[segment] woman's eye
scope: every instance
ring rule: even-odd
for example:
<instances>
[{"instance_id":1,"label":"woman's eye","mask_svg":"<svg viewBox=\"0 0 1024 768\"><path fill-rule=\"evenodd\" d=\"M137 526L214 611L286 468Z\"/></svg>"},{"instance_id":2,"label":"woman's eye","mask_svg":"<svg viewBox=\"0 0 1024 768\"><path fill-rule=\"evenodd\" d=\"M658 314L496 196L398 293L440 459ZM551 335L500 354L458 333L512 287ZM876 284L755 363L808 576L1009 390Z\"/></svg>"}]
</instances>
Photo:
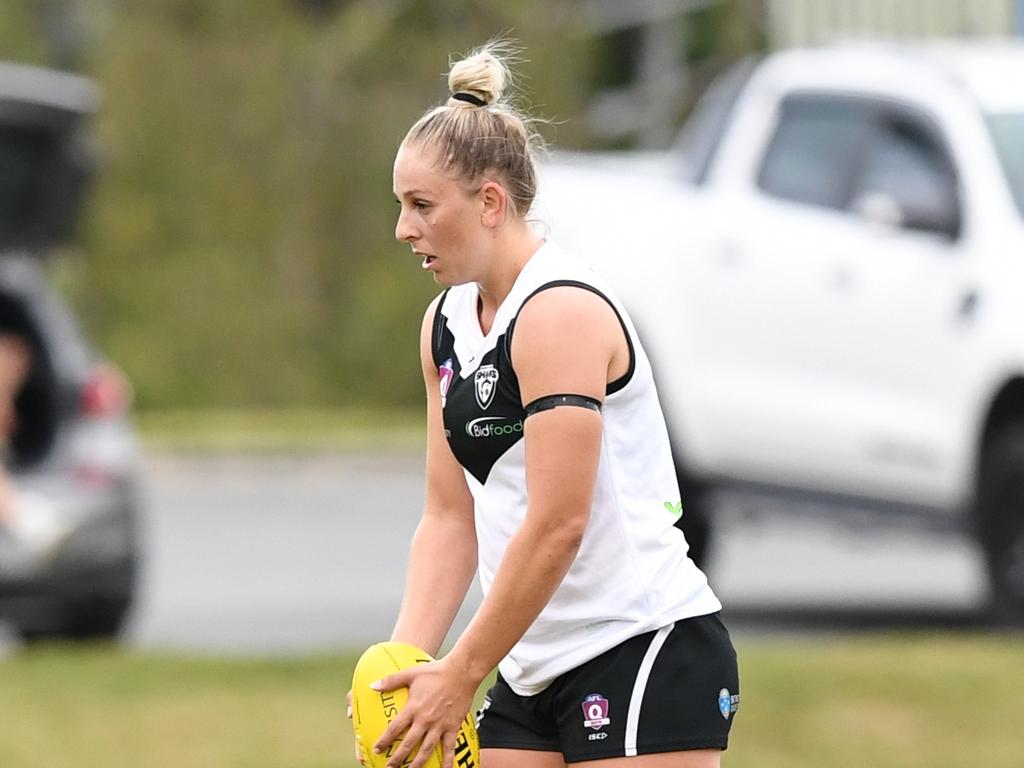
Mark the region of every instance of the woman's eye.
<instances>
[{"instance_id":1,"label":"woman's eye","mask_svg":"<svg viewBox=\"0 0 1024 768\"><path fill-rule=\"evenodd\" d=\"M415 208L420 210L424 210L430 207L430 205L428 202L420 200L416 200L413 204Z\"/></svg>"}]
</instances>

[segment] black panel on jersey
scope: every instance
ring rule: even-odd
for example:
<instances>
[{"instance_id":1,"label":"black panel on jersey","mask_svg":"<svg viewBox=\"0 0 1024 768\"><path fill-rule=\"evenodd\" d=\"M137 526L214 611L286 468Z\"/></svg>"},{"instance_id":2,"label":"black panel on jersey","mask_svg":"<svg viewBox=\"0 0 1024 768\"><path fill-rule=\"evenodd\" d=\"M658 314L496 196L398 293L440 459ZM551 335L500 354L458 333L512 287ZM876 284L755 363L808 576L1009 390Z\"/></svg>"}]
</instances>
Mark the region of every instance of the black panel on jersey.
<instances>
[{"instance_id":1,"label":"black panel on jersey","mask_svg":"<svg viewBox=\"0 0 1024 768\"><path fill-rule=\"evenodd\" d=\"M464 379L461 375L462 365L455 352L455 339L442 312L447 291L438 304L432 331L432 354L441 379L443 415L446 439L457 461L481 483L485 483L492 467L499 458L522 437L525 413L521 403L518 380L512 367L504 334L498 338L493 349L484 354L478 367Z\"/></svg>"},{"instance_id":2,"label":"black panel on jersey","mask_svg":"<svg viewBox=\"0 0 1024 768\"><path fill-rule=\"evenodd\" d=\"M478 368L465 378L460 375L462 366L455 353L455 340L442 311L447 291L438 304L432 328L432 354L441 378L443 414L446 437L457 461L481 483L485 483L493 466L523 435L526 412L522 404L519 383L511 362L511 341L516 319L511 321L503 334L497 338L494 347L483 355ZM542 285L525 299L519 309L532 297L549 288L567 286L577 287L591 291L604 299L615 312L626 336L630 358L629 367L625 375L607 385L606 394L611 394L623 388L630 381L635 369L635 353L631 337L621 316L613 303L600 291L586 283L568 280L559 280Z\"/></svg>"},{"instance_id":3,"label":"black panel on jersey","mask_svg":"<svg viewBox=\"0 0 1024 768\"><path fill-rule=\"evenodd\" d=\"M493 466L504 453L522 438L526 413L522 406L518 383L507 354L503 338L499 337L494 348L484 355L478 368L464 379L458 374L458 364L452 347L442 347L442 357L449 355L456 370L447 391L444 413L446 436L453 453L461 465L481 483L485 483ZM449 331L445 333L443 341L453 340Z\"/></svg>"}]
</instances>

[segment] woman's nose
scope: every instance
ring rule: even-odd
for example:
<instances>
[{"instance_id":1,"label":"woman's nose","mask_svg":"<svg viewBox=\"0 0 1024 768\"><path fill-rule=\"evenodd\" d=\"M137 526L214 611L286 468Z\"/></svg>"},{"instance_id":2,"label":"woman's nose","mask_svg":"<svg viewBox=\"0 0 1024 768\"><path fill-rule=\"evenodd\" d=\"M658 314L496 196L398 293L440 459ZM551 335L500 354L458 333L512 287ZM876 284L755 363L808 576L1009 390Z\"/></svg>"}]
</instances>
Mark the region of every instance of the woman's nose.
<instances>
[{"instance_id":1,"label":"woman's nose","mask_svg":"<svg viewBox=\"0 0 1024 768\"><path fill-rule=\"evenodd\" d=\"M396 223L395 234L396 239L401 242L410 242L415 239L415 232L408 222L405 213L401 212Z\"/></svg>"}]
</instances>

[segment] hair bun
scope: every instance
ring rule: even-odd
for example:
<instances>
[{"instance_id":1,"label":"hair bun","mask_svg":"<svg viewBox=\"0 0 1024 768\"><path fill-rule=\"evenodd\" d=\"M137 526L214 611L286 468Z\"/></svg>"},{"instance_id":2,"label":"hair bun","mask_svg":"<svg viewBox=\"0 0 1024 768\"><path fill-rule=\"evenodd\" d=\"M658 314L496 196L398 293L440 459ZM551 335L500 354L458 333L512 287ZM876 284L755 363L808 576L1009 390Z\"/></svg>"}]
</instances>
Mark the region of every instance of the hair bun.
<instances>
[{"instance_id":1,"label":"hair bun","mask_svg":"<svg viewBox=\"0 0 1024 768\"><path fill-rule=\"evenodd\" d=\"M448 77L448 83L453 101L479 107L492 105L499 102L511 80L510 71L502 56L503 51L501 43L489 43L452 65Z\"/></svg>"}]
</instances>

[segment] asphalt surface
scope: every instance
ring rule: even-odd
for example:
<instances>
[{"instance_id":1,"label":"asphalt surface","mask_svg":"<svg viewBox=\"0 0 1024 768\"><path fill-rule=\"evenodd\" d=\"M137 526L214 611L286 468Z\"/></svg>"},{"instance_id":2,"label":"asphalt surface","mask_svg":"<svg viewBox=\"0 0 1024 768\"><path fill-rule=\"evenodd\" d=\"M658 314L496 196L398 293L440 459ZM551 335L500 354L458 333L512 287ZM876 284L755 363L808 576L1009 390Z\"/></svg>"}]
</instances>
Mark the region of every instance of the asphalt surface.
<instances>
[{"instance_id":1,"label":"asphalt surface","mask_svg":"<svg viewBox=\"0 0 1024 768\"><path fill-rule=\"evenodd\" d=\"M401 599L408 545L424 498L422 460L409 453L272 457L150 455L146 460L145 562L140 597L125 638L128 645L142 649L221 654L295 654L360 647L388 636ZM749 499L724 497L716 509L716 545L708 572L734 633L827 632L916 627L958 628L982 623L979 607L986 597L982 560L974 543L958 532L871 516L842 517L827 510L753 504ZM474 587L455 627L463 627L480 596ZM0 648L9 643L0 630Z\"/></svg>"}]
</instances>

